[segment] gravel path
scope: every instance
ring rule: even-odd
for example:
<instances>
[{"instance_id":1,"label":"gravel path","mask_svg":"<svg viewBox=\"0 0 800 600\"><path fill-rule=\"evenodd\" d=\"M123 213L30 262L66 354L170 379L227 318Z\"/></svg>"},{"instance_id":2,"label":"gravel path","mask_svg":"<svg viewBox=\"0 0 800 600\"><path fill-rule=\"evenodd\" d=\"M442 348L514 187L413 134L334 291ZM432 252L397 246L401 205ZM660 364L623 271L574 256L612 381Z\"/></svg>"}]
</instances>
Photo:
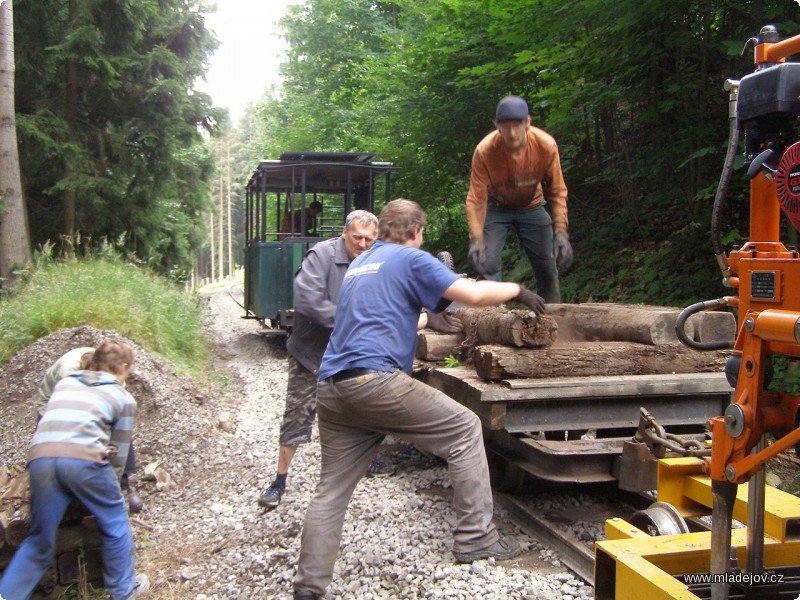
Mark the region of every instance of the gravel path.
<instances>
[{"instance_id":1,"label":"gravel path","mask_svg":"<svg viewBox=\"0 0 800 600\"><path fill-rule=\"evenodd\" d=\"M286 382L286 354L282 341L261 336L256 321L242 319L243 312L226 289L208 293L207 327L221 355L214 366L216 377L209 389L198 389L193 382L174 377L166 365L140 351L135 368L139 380L130 386L140 405L141 415L135 435L140 467L134 480L146 509L132 520L137 541L137 567L151 576L154 599L290 599L304 513L318 477L319 439L300 447L293 462L283 503L273 512L264 512L255 501L274 474ZM392 477L362 480L356 490L346 518L341 551L327 598L362 600L403 598L504 599L592 598L593 590L560 564L557 557L509 523L505 514L498 510L495 519L502 532L530 548L521 558L500 563L482 560L471 565L454 565L451 552L453 514L447 468L397 441L387 440L378 457L398 469ZM25 430L10 443L11 432L4 428L0 450L8 463L22 454L30 432ZM53 359L78 340L73 336L43 351L37 347L24 356ZM25 370L12 360L0 373L0 391ZM7 406L0 407L0 422L11 417ZM27 388L17 399L17 413L28 392Z\"/></svg>"}]
</instances>

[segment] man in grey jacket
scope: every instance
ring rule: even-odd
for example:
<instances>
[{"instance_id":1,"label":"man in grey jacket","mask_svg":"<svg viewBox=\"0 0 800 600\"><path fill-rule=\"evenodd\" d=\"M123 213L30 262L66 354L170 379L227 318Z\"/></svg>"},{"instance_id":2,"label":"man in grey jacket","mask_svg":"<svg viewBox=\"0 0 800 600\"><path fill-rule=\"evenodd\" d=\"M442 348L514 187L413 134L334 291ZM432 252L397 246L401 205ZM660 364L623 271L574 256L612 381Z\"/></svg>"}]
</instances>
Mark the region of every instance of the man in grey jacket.
<instances>
[{"instance_id":1,"label":"man in grey jacket","mask_svg":"<svg viewBox=\"0 0 800 600\"><path fill-rule=\"evenodd\" d=\"M277 472L275 479L257 501L267 511L277 507L285 490L289 467L299 445L310 441L316 413L316 394L318 370L332 330L340 288L349 264L354 258L370 248L376 239L377 217L368 211L357 210L348 214L341 236L320 242L308 251L294 280L295 308L294 325L287 342L288 357L288 376L286 405L280 433ZM376 461L371 467L372 475L387 474L386 468Z\"/></svg>"}]
</instances>

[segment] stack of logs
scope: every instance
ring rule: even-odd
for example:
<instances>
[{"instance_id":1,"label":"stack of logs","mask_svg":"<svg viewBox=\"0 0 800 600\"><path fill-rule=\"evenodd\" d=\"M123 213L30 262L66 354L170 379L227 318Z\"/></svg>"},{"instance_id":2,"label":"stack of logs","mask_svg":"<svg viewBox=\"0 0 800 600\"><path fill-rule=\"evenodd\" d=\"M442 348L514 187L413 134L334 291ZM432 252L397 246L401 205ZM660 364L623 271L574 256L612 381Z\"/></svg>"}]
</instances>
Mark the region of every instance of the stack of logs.
<instances>
[{"instance_id":1,"label":"stack of logs","mask_svg":"<svg viewBox=\"0 0 800 600\"><path fill-rule=\"evenodd\" d=\"M530 312L491 307L479 309L459 308L450 310L461 321L462 333L445 334L424 330L418 335L417 360L440 362L451 356L463 363L472 363L478 375L491 381L518 377L535 378L709 372L723 370L729 350L697 351L682 344L675 331L680 309L651 306L587 303L583 304L550 304L543 315L537 316ZM701 312L689 318L684 329L688 338L701 342L733 341L736 333L736 320L730 312Z\"/></svg>"},{"instance_id":2,"label":"stack of logs","mask_svg":"<svg viewBox=\"0 0 800 600\"><path fill-rule=\"evenodd\" d=\"M52 589L56 584L65 585L73 583L81 577L89 581L99 580L102 576L100 553L100 534L95 520L79 503L73 502L67 510L59 528L52 570L44 579L39 589ZM28 535L31 520L29 478L25 465L0 465L0 573L6 567L16 549Z\"/></svg>"},{"instance_id":3,"label":"stack of logs","mask_svg":"<svg viewBox=\"0 0 800 600\"><path fill-rule=\"evenodd\" d=\"M28 473L23 466L10 466L0 465L0 548L6 545L14 547L19 545L28 534L30 523L29 483Z\"/></svg>"}]
</instances>

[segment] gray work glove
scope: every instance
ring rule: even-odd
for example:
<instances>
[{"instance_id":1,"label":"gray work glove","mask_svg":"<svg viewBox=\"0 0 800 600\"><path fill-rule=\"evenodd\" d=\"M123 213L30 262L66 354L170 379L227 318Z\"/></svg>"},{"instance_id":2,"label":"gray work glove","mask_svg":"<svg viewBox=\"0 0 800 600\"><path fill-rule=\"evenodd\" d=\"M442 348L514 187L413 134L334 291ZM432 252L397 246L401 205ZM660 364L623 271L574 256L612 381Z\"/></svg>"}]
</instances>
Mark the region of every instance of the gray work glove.
<instances>
[{"instance_id":1,"label":"gray work glove","mask_svg":"<svg viewBox=\"0 0 800 600\"><path fill-rule=\"evenodd\" d=\"M447 310L440 313L436 313L427 309L422 309L427 315L427 328L444 333L458 333L462 332L462 324L460 319L454 314Z\"/></svg>"},{"instance_id":2,"label":"gray work glove","mask_svg":"<svg viewBox=\"0 0 800 600\"><path fill-rule=\"evenodd\" d=\"M569 235L565 232L555 233L553 244L553 256L556 261L557 266L559 270L568 270L573 262L573 251L569 241Z\"/></svg>"},{"instance_id":3,"label":"gray work glove","mask_svg":"<svg viewBox=\"0 0 800 600\"><path fill-rule=\"evenodd\" d=\"M537 316L543 313L545 309L545 300L540 296L520 285L520 293L512 300L514 300L523 304L533 311Z\"/></svg>"},{"instance_id":4,"label":"gray work glove","mask_svg":"<svg viewBox=\"0 0 800 600\"><path fill-rule=\"evenodd\" d=\"M485 265L486 255L485 246L483 240L478 241L471 241L468 253L468 262L471 269L478 275L485 275Z\"/></svg>"}]
</instances>

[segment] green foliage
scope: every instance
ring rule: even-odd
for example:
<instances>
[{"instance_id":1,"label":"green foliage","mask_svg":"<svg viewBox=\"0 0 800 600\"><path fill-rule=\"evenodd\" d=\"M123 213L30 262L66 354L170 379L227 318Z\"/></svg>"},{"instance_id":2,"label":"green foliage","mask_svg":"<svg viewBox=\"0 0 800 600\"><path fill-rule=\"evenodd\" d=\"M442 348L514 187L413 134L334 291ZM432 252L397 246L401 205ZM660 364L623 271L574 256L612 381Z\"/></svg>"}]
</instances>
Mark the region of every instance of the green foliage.
<instances>
[{"instance_id":1,"label":"green foliage","mask_svg":"<svg viewBox=\"0 0 800 600\"><path fill-rule=\"evenodd\" d=\"M66 600L86 600L103 598L107 596L104 586L96 587L87 582L86 561L87 557L86 552L85 541L80 537L73 546L77 552L78 575L70 585L63 591L63 598Z\"/></svg>"},{"instance_id":2,"label":"green foliage","mask_svg":"<svg viewBox=\"0 0 800 600\"><path fill-rule=\"evenodd\" d=\"M5 325L0 331L0 362L5 362L15 353L38 339L60 329L88 325L98 329L108 329L134 341L145 349L169 360L179 371L196 375L201 373L210 355L209 344L203 334L198 297L186 293L159 275L120 258L113 249L105 245L89 257L55 260L48 258L48 249L39 258L37 266L27 273L18 289L0 305L0 319Z\"/></svg>"},{"instance_id":3,"label":"green foliage","mask_svg":"<svg viewBox=\"0 0 800 600\"><path fill-rule=\"evenodd\" d=\"M448 355L444 360L444 366L447 368L452 368L459 367L461 364L459 360L453 355Z\"/></svg>"},{"instance_id":4,"label":"green foliage","mask_svg":"<svg viewBox=\"0 0 800 600\"><path fill-rule=\"evenodd\" d=\"M401 167L392 194L419 201L429 214L425 250L452 252L458 271L466 271L467 231L464 206L474 146L492 129L495 104L504 94L515 93L527 98L534 123L557 139L569 191L570 236L575 254L574 268L560 276L563 302L612 301L681 306L725 295L711 242L711 211L726 151L729 124L725 78L739 78L752 70L752 58L740 56L744 42L768 23L775 23L785 37L799 33L792 6L776 0L738 2L683 0L563 2L559 0L494 0L488 3L454 0L376 2L372 0L309 0L292 8L283 23L291 49L282 70L286 80L281 95L266 99L259 107L259 144L264 156L275 157L283 150L371 151ZM740 241L749 229L747 210L748 184L739 157L730 186L720 234L727 248ZM527 259L512 234L502 256L504 278L532 284L534 280Z\"/></svg>"},{"instance_id":5,"label":"green foliage","mask_svg":"<svg viewBox=\"0 0 800 600\"><path fill-rule=\"evenodd\" d=\"M774 362L774 373L771 381L766 389L795 396L800 396L800 364L796 358L790 357L785 355L773 354Z\"/></svg>"},{"instance_id":6,"label":"green foliage","mask_svg":"<svg viewBox=\"0 0 800 600\"><path fill-rule=\"evenodd\" d=\"M128 248L154 269L181 280L192 265L193 253L205 240L204 212L210 208L207 186L213 163L199 130L211 130L221 115L211 108L208 96L192 90L217 42L203 24L202 5L175 0L112 0L101 2L43 0L35 2L17 2L14 8L16 72L16 106L20 156L34 246L72 235L76 229L95 239L125 237Z\"/></svg>"}]
</instances>

